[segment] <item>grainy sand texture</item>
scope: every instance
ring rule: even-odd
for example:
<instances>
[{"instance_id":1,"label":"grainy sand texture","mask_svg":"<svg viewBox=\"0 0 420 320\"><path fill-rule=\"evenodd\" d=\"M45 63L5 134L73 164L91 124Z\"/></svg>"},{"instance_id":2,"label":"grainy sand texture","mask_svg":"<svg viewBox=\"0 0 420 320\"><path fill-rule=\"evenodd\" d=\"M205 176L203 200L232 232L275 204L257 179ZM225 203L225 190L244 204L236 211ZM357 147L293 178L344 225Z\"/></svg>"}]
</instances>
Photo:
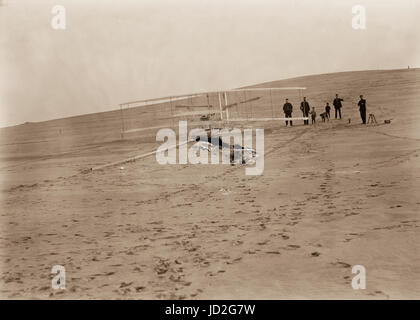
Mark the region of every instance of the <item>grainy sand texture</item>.
<instances>
[{"instance_id":1,"label":"grainy sand texture","mask_svg":"<svg viewBox=\"0 0 420 320\"><path fill-rule=\"evenodd\" d=\"M286 127L283 121L234 123L240 128L265 128L264 173L258 176L246 176L244 165L159 165L154 156L86 173L86 169L153 151L162 143L156 141L157 128L127 134L121 141L120 111L116 111L21 125L0 129L0 297L7 299L74 299L310 299L419 299L420 285L420 129L420 69L348 72L303 77L262 84L258 87L303 86L309 102L320 113L328 100L331 104L336 92L343 98L343 119L306 126L298 120L293 127ZM139 119L134 128L171 125L173 119L154 122L153 107L131 109L124 115L130 119ZM66 270L66 290L51 289L51 267L62 264ZM357 106L360 93L366 98L368 113L375 113L378 125L362 125ZM351 284L355 264L366 268L366 290L353 290ZM300 116L298 98L291 96L296 116ZM281 105L275 110L281 115Z\"/></svg>"}]
</instances>

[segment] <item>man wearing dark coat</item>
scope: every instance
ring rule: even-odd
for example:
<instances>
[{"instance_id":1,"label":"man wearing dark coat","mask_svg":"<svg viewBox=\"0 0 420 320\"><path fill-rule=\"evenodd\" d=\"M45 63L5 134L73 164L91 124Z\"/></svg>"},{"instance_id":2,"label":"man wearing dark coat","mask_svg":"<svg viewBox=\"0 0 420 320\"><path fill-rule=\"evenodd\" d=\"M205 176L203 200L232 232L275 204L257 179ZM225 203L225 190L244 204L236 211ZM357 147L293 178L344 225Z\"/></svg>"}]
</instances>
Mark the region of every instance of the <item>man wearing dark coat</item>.
<instances>
[{"instance_id":1,"label":"man wearing dark coat","mask_svg":"<svg viewBox=\"0 0 420 320\"><path fill-rule=\"evenodd\" d=\"M292 117L293 107L291 103L289 103L287 97L285 100L285 105L284 103L283 109L285 116L285 118L290 118ZM293 122L291 119L290 121L290 126L294 125L293 124ZM286 120L286 127L288 124L288 120Z\"/></svg>"},{"instance_id":2,"label":"man wearing dark coat","mask_svg":"<svg viewBox=\"0 0 420 320\"><path fill-rule=\"evenodd\" d=\"M309 104L306 100L306 97L303 97L303 101L301 103L300 108L303 114L303 117L307 117L309 116L309 112L310 108ZM309 120L304 120L304 125L308 125L309 124Z\"/></svg>"},{"instance_id":3,"label":"man wearing dark coat","mask_svg":"<svg viewBox=\"0 0 420 320\"><path fill-rule=\"evenodd\" d=\"M337 115L339 115L340 120L341 118L341 113L342 103L340 103L344 100L340 98L339 99L338 94L336 94L336 98L334 99L333 103L335 110L335 119L337 119Z\"/></svg>"},{"instance_id":4,"label":"man wearing dark coat","mask_svg":"<svg viewBox=\"0 0 420 320\"><path fill-rule=\"evenodd\" d=\"M363 124L366 124L366 101L367 100L363 99L363 95L360 95L360 101L358 103L360 114L362 121Z\"/></svg>"}]
</instances>

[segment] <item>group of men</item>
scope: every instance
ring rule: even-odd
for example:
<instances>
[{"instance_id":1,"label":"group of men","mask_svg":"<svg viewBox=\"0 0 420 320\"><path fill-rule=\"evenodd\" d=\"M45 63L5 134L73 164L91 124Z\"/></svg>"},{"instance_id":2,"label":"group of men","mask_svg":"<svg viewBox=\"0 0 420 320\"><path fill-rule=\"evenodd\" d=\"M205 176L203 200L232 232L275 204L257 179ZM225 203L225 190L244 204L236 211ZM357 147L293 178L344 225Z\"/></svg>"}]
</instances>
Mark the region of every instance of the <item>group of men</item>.
<instances>
[{"instance_id":1,"label":"group of men","mask_svg":"<svg viewBox=\"0 0 420 320\"><path fill-rule=\"evenodd\" d=\"M316 112L313 106L311 111L309 104L306 99L306 97L303 97L303 100L300 105L300 110L302 111L303 117L309 118L310 115L313 125L316 121ZM344 101L341 97L340 99L337 93L333 101L333 105L335 109L335 119L339 118L340 120L342 117L341 111L342 105L342 101ZM366 101L363 97L363 95L360 95L360 100L358 103L361 118L363 124L366 124ZM286 118L292 118L293 108L292 104L288 101L287 97L283 106L283 110ZM325 112L321 113L320 115L323 122L330 119L330 115L331 107L327 101L325 108ZM292 120L286 120L286 127L290 121L290 126L294 125ZM309 125L309 119L304 121L304 125Z\"/></svg>"}]
</instances>

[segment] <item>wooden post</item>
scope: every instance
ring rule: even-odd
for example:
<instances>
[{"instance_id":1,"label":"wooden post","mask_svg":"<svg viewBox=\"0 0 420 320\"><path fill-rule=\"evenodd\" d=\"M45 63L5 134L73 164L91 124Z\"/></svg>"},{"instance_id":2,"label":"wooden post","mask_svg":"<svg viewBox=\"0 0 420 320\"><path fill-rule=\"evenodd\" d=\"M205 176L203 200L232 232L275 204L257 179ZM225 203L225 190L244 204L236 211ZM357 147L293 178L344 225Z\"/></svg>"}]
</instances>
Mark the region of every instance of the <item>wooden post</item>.
<instances>
[{"instance_id":1,"label":"wooden post","mask_svg":"<svg viewBox=\"0 0 420 320\"><path fill-rule=\"evenodd\" d=\"M169 97L170 106L171 112L172 123L172 127L174 127L174 117L172 103L172 97Z\"/></svg>"},{"instance_id":2,"label":"wooden post","mask_svg":"<svg viewBox=\"0 0 420 320\"><path fill-rule=\"evenodd\" d=\"M272 114L272 118L274 118L274 111L272 97L272 91L270 87L270 98L271 104Z\"/></svg>"},{"instance_id":3,"label":"wooden post","mask_svg":"<svg viewBox=\"0 0 420 320\"><path fill-rule=\"evenodd\" d=\"M226 115L226 120L229 121L229 111L227 107L228 103L227 97L227 93L225 91L224 94L225 99Z\"/></svg>"},{"instance_id":4,"label":"wooden post","mask_svg":"<svg viewBox=\"0 0 420 320\"><path fill-rule=\"evenodd\" d=\"M246 98L246 91L244 91L244 101L248 100ZM247 119L249 119L249 113L246 109ZM246 102L244 102L245 104L245 108L246 106Z\"/></svg>"},{"instance_id":5,"label":"wooden post","mask_svg":"<svg viewBox=\"0 0 420 320\"><path fill-rule=\"evenodd\" d=\"M218 96L219 100L220 114L220 119L223 120L223 113L221 99L221 95L219 91Z\"/></svg>"},{"instance_id":6,"label":"wooden post","mask_svg":"<svg viewBox=\"0 0 420 320\"><path fill-rule=\"evenodd\" d=\"M125 132L124 122L123 113L122 104L120 104L120 110L121 126L121 139L124 139L124 130Z\"/></svg>"},{"instance_id":7,"label":"wooden post","mask_svg":"<svg viewBox=\"0 0 420 320\"><path fill-rule=\"evenodd\" d=\"M237 101L236 103L237 117L240 118L239 105L239 98L238 94L239 95L238 91L236 91L236 101Z\"/></svg>"},{"instance_id":8,"label":"wooden post","mask_svg":"<svg viewBox=\"0 0 420 320\"><path fill-rule=\"evenodd\" d=\"M253 107L252 100L251 99L253 98L250 98L251 101L249 102L250 108L251 119L252 117L253 119ZM250 96L252 97L252 95Z\"/></svg>"}]
</instances>

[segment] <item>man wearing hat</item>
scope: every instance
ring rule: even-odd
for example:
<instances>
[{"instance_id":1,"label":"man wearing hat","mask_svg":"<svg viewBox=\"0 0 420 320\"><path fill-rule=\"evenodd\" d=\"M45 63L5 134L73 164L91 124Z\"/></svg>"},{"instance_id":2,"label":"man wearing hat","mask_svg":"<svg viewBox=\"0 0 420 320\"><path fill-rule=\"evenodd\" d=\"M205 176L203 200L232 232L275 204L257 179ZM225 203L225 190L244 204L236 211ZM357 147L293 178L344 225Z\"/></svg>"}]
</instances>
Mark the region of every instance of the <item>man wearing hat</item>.
<instances>
[{"instance_id":1,"label":"man wearing hat","mask_svg":"<svg viewBox=\"0 0 420 320\"><path fill-rule=\"evenodd\" d=\"M292 117L293 107L291 103L289 103L287 97L285 100L285 105L284 103L283 109L285 116L285 118L290 118ZM294 125L293 124L292 120L290 120L290 126ZM286 120L286 127L288 124L288 120Z\"/></svg>"},{"instance_id":2,"label":"man wearing hat","mask_svg":"<svg viewBox=\"0 0 420 320\"><path fill-rule=\"evenodd\" d=\"M363 99L363 95L360 95L360 101L358 103L360 114L362 121L363 124L366 124L366 101L367 100Z\"/></svg>"},{"instance_id":3,"label":"man wearing hat","mask_svg":"<svg viewBox=\"0 0 420 320\"><path fill-rule=\"evenodd\" d=\"M308 117L309 115L310 108L309 104L306 100L306 97L303 97L303 102L302 100L300 108L303 114L303 117ZM304 120L304 125L308 125L309 124L309 120Z\"/></svg>"},{"instance_id":4,"label":"man wearing hat","mask_svg":"<svg viewBox=\"0 0 420 320\"><path fill-rule=\"evenodd\" d=\"M340 119L341 119L341 111L342 103L340 103L344 100L340 98L339 99L338 94L336 94L336 98L334 99L333 103L335 110L335 119L337 119L338 114Z\"/></svg>"}]
</instances>

